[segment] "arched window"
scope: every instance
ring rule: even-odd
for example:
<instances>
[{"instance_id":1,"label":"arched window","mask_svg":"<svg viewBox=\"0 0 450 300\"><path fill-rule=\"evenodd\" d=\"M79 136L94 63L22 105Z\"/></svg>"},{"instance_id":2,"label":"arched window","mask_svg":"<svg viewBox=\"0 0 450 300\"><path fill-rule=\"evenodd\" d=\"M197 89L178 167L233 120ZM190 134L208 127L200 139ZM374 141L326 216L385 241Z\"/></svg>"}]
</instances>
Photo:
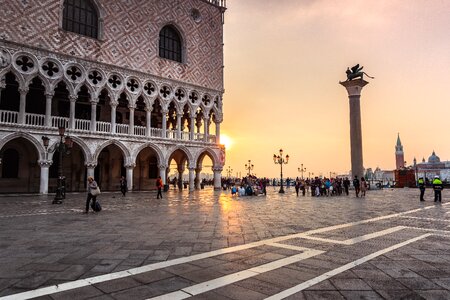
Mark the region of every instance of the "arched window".
<instances>
[{"instance_id":1,"label":"arched window","mask_svg":"<svg viewBox=\"0 0 450 300\"><path fill-rule=\"evenodd\" d=\"M178 62L182 62L182 47L180 35L176 29L172 25L164 26L160 32L159 47L159 57L173 60Z\"/></svg>"},{"instance_id":2,"label":"arched window","mask_svg":"<svg viewBox=\"0 0 450 300\"><path fill-rule=\"evenodd\" d=\"M4 151L2 161L3 166L2 167L2 178L18 178L19 164L19 154L16 149L12 149L11 148Z\"/></svg>"},{"instance_id":3,"label":"arched window","mask_svg":"<svg viewBox=\"0 0 450 300\"><path fill-rule=\"evenodd\" d=\"M90 37L94 38L98 38L98 25L99 21L97 12L93 3L89 0L64 0L63 23L63 29L69 31L73 32Z\"/></svg>"}]
</instances>

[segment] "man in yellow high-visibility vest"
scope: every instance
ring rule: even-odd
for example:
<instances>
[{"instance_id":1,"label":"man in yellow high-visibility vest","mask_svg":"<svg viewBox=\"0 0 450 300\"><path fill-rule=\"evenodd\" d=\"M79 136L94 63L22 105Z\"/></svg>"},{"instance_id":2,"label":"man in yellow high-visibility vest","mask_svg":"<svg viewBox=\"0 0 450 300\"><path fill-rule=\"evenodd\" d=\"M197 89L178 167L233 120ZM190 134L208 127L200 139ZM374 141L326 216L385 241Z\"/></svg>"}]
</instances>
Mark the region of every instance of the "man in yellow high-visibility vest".
<instances>
[{"instance_id":1,"label":"man in yellow high-visibility vest","mask_svg":"<svg viewBox=\"0 0 450 300\"><path fill-rule=\"evenodd\" d=\"M425 183L423 178L421 176L418 180L418 186L420 190L420 201L425 201L424 197L425 189Z\"/></svg>"},{"instance_id":2,"label":"man in yellow high-visibility vest","mask_svg":"<svg viewBox=\"0 0 450 300\"><path fill-rule=\"evenodd\" d=\"M440 176L435 176L433 181L432 183L435 196L434 198L434 202L441 202L442 196L441 197L441 192L443 188L443 186L442 182L439 177Z\"/></svg>"}]
</instances>

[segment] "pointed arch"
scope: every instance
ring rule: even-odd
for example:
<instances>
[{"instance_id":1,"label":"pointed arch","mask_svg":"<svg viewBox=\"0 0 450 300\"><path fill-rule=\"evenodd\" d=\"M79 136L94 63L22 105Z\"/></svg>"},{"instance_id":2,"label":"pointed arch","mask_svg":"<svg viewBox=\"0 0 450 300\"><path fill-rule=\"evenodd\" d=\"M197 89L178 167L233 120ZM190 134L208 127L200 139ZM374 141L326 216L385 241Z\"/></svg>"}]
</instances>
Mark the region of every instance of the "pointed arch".
<instances>
[{"instance_id":1,"label":"pointed arch","mask_svg":"<svg viewBox=\"0 0 450 300\"><path fill-rule=\"evenodd\" d=\"M141 151L145 149L146 148L151 148L157 154L158 164L164 164L165 162L165 157L161 149L156 145L150 142L148 142L141 145L133 151L132 156L131 154L131 159L130 163L136 163L136 159Z\"/></svg>"},{"instance_id":2,"label":"pointed arch","mask_svg":"<svg viewBox=\"0 0 450 300\"><path fill-rule=\"evenodd\" d=\"M194 166L196 166L198 164L199 160L203 159L205 155L208 155L212 161L213 163L213 167L221 167L220 160L217 154L213 149L206 147L200 150L195 158L195 162Z\"/></svg>"},{"instance_id":3,"label":"pointed arch","mask_svg":"<svg viewBox=\"0 0 450 300\"><path fill-rule=\"evenodd\" d=\"M127 164L131 157L131 155L128 148L122 143L120 141L114 140L110 140L108 141L107 141L102 144L97 148L92 157L92 161L97 162L100 154L105 148L111 145L116 145L121 150Z\"/></svg>"},{"instance_id":4,"label":"pointed arch","mask_svg":"<svg viewBox=\"0 0 450 300\"><path fill-rule=\"evenodd\" d=\"M45 149L41 141L36 139L33 135L27 133L21 132L15 132L6 136L0 140L0 150L9 142L15 139L19 138L23 138L27 140L33 144L38 152L38 156L41 160L45 158Z\"/></svg>"},{"instance_id":5,"label":"pointed arch","mask_svg":"<svg viewBox=\"0 0 450 300\"><path fill-rule=\"evenodd\" d=\"M183 152L186 156L188 160L188 161L190 165L193 161L194 163L194 157L193 155L186 146L180 145L176 145L168 149L168 155L166 158L167 165L169 162L170 157L174 154L175 151L179 150Z\"/></svg>"}]
</instances>

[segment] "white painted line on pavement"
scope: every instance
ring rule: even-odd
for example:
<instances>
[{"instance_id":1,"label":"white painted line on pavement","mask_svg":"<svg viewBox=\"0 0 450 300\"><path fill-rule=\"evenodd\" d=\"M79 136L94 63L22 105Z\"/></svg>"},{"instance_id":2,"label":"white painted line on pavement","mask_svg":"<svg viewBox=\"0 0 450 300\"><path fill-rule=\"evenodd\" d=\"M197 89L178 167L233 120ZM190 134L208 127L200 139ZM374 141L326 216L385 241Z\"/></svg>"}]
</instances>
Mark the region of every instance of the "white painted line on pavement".
<instances>
[{"instance_id":1,"label":"white painted line on pavement","mask_svg":"<svg viewBox=\"0 0 450 300\"><path fill-rule=\"evenodd\" d=\"M306 235L298 237L300 238L319 241L336 244L347 245L351 245L364 241L375 238L395 232L401 230L405 228L405 226L398 226L390 228L384 230L364 235L349 239L343 241L323 238L311 236L307 234Z\"/></svg>"},{"instance_id":2,"label":"white painted line on pavement","mask_svg":"<svg viewBox=\"0 0 450 300\"><path fill-rule=\"evenodd\" d=\"M266 298L266 300L276 300L285 298L290 296L303 290L327 279L368 261L381 255L409 244L425 238L433 234L428 233L423 235L389 247L373 253L368 255L323 274L319 276L304 282L298 285Z\"/></svg>"},{"instance_id":3,"label":"white painted line on pavement","mask_svg":"<svg viewBox=\"0 0 450 300\"><path fill-rule=\"evenodd\" d=\"M273 243L310 235L348 227L356 225L369 223L396 217L437 207L433 205L430 206L424 207L403 212L349 223L337 225L316 229L301 233L278 237L242 245L226 248L204 253L176 259L144 266L122 271L93 277L69 282L62 284L46 287L1 297L0 300L9 300L28 299L70 290L98 283L126 277L143 273L171 266L211 257L219 255L252 248L264 245L268 243ZM450 204L445 202L442 206Z\"/></svg>"},{"instance_id":4,"label":"white painted line on pavement","mask_svg":"<svg viewBox=\"0 0 450 300\"><path fill-rule=\"evenodd\" d=\"M274 247L287 249L297 251L301 251L299 252L312 250L314 249L304 247L291 245L287 244L275 243L266 243L266 245Z\"/></svg>"},{"instance_id":5,"label":"white painted line on pavement","mask_svg":"<svg viewBox=\"0 0 450 300\"><path fill-rule=\"evenodd\" d=\"M316 250L310 250L303 253L278 260L259 266L224 276L198 284L185 288L175 292L148 299L146 300L160 300L165 299L180 300L216 289L230 284L262 274L305 259L324 253L324 251ZM185 293L179 293L180 291Z\"/></svg>"},{"instance_id":6,"label":"white painted line on pavement","mask_svg":"<svg viewBox=\"0 0 450 300\"><path fill-rule=\"evenodd\" d=\"M444 219L428 218L421 217L405 216L401 216L401 218L412 219L422 220L431 221L437 221L446 222L450 222L450 220L448 219Z\"/></svg>"}]
</instances>

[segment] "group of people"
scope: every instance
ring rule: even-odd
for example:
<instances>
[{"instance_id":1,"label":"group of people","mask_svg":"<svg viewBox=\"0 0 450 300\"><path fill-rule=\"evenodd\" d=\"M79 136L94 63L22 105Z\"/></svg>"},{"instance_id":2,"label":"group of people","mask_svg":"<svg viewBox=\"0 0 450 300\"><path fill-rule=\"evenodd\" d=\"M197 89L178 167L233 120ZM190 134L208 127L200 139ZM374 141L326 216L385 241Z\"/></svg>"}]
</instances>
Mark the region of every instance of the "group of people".
<instances>
[{"instance_id":1,"label":"group of people","mask_svg":"<svg viewBox=\"0 0 450 300\"><path fill-rule=\"evenodd\" d=\"M442 201L442 196L441 192L443 189L443 183L439 177L440 176L435 176L432 182L432 186L434 193L434 202L438 202L441 203ZM424 197L426 186L426 184L422 176L418 180L418 186L420 190L420 201L425 201Z\"/></svg>"},{"instance_id":2,"label":"group of people","mask_svg":"<svg viewBox=\"0 0 450 300\"><path fill-rule=\"evenodd\" d=\"M239 186L232 182L225 182L223 185L224 189L230 188L232 196L251 196L266 195L267 179L263 178L264 179L259 179L255 176L249 175L251 176L244 177L241 181Z\"/></svg>"}]
</instances>

